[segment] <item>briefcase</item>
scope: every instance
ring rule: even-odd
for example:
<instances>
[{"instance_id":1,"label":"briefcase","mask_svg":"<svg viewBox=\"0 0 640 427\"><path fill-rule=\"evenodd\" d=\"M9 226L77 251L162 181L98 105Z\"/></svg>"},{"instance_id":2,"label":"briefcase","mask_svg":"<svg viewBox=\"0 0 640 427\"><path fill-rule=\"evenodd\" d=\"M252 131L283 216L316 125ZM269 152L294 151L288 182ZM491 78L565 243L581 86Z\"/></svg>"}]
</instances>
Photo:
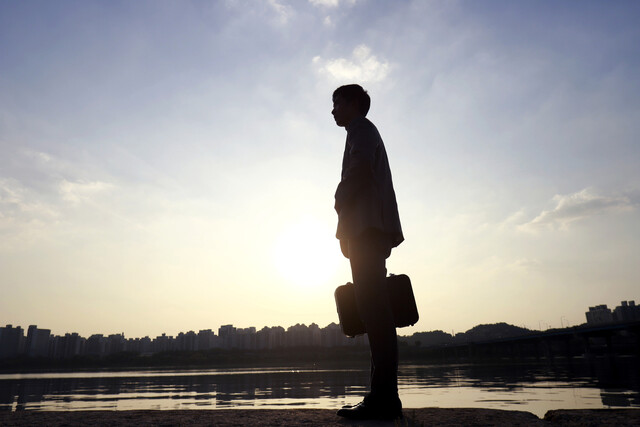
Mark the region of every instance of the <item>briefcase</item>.
<instances>
[{"instance_id":1,"label":"briefcase","mask_svg":"<svg viewBox=\"0 0 640 427\"><path fill-rule=\"evenodd\" d=\"M388 296L392 309L396 327L404 327L413 325L418 321L419 317L410 279L407 275L402 274L400 275L390 275L386 280ZM349 337L353 337L366 333L365 328L357 309L353 284L350 282L337 288L334 294L341 328L344 334Z\"/></svg>"}]
</instances>

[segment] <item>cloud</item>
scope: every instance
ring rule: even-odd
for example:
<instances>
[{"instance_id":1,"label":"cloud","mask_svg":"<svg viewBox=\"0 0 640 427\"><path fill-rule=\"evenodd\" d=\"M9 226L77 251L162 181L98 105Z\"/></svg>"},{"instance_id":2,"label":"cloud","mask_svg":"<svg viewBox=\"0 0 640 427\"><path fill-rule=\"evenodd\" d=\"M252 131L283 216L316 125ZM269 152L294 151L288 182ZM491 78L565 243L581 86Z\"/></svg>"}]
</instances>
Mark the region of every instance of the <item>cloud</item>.
<instances>
[{"instance_id":1,"label":"cloud","mask_svg":"<svg viewBox=\"0 0 640 427\"><path fill-rule=\"evenodd\" d=\"M315 6L320 7L336 7L340 4L339 0L309 0L310 3Z\"/></svg>"},{"instance_id":2,"label":"cloud","mask_svg":"<svg viewBox=\"0 0 640 427\"><path fill-rule=\"evenodd\" d=\"M531 221L520 226L519 229L529 230L533 230L541 228L554 228L565 229L570 223L590 217L610 213L616 213L634 209L637 204L630 197L624 196L606 196L595 194L591 189L584 189L576 193L565 195L555 195L552 200L556 203L553 209L543 211Z\"/></svg>"},{"instance_id":3,"label":"cloud","mask_svg":"<svg viewBox=\"0 0 640 427\"><path fill-rule=\"evenodd\" d=\"M53 154L27 148L13 151L11 161L7 163L0 177L0 251L27 247L49 239L63 228L77 227L96 218L95 210L99 202L110 208L114 205L113 195L122 193L110 192L116 186L92 175L98 173L92 165L75 163L61 158Z\"/></svg>"},{"instance_id":4,"label":"cloud","mask_svg":"<svg viewBox=\"0 0 640 427\"><path fill-rule=\"evenodd\" d=\"M495 277L495 275L503 275L512 276L520 274L528 274L540 270L543 266L542 262L536 258L530 258L526 257L514 258L511 254L506 256L502 255L491 255L483 257L479 256L471 262L468 268L472 271L474 277L480 277L484 276Z\"/></svg>"},{"instance_id":5,"label":"cloud","mask_svg":"<svg viewBox=\"0 0 640 427\"><path fill-rule=\"evenodd\" d=\"M22 185L15 179L0 177L0 252L7 250L12 251L28 243L47 231L60 218L60 213L54 205L42 199L32 190Z\"/></svg>"},{"instance_id":6,"label":"cloud","mask_svg":"<svg viewBox=\"0 0 640 427\"><path fill-rule=\"evenodd\" d=\"M57 210L47 202L38 199L32 190L22 185L14 179L0 178L0 218L5 220L10 219L16 220L20 219L28 221L32 219L49 218L53 218L58 216Z\"/></svg>"},{"instance_id":7,"label":"cloud","mask_svg":"<svg viewBox=\"0 0 640 427\"><path fill-rule=\"evenodd\" d=\"M353 51L351 60L345 58L341 58L325 60L319 56L313 57L313 63L317 68L318 72L327 76L334 81L356 81L364 83L378 82L384 80L389 73L390 65L387 61L379 61L376 56L372 54L371 49L367 46L363 44L356 47Z\"/></svg>"},{"instance_id":8,"label":"cloud","mask_svg":"<svg viewBox=\"0 0 640 427\"><path fill-rule=\"evenodd\" d=\"M278 22L283 25L287 23L292 17L294 12L292 8L288 5L284 5L278 0L268 0L268 5L275 11L278 16Z\"/></svg>"},{"instance_id":9,"label":"cloud","mask_svg":"<svg viewBox=\"0 0 640 427\"><path fill-rule=\"evenodd\" d=\"M310 0L309 1L313 6L320 7L333 8L337 7L342 3L346 3L349 5L353 5L359 0Z\"/></svg>"},{"instance_id":10,"label":"cloud","mask_svg":"<svg viewBox=\"0 0 640 427\"><path fill-rule=\"evenodd\" d=\"M82 181L77 182L73 182L66 180L62 180L58 187L61 195L64 200L74 203L78 203L84 200L90 199L93 195L113 187L113 185L111 184L99 181L86 182Z\"/></svg>"}]
</instances>

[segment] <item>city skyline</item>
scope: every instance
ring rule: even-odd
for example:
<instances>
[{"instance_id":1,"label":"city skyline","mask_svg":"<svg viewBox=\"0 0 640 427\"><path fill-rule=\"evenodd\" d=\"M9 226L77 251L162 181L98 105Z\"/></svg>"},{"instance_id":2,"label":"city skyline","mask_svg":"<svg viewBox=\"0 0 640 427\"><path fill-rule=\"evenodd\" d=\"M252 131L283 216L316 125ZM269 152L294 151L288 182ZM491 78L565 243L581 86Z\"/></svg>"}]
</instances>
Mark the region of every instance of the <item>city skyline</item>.
<instances>
[{"instance_id":1,"label":"city skyline","mask_svg":"<svg viewBox=\"0 0 640 427\"><path fill-rule=\"evenodd\" d=\"M149 336L126 338L124 333L107 335L95 333L86 338L75 332L68 332L63 335L52 334L50 329L39 328L35 325L29 325L26 337L22 327L9 324L0 328L0 360L25 356L29 358L39 357L58 360L86 356L103 358L110 355L125 352L140 355L148 355L170 351L206 351L215 349L236 350L267 350L297 347L323 347L364 346L368 344L368 334L349 337L344 334L339 324L333 322L322 328L315 323L308 325L298 323L289 327L273 326L239 328L229 324L219 326L217 335L212 329L182 332L174 336L163 333L153 338ZM483 340L518 336L522 337L534 331L501 322L490 325L478 325L464 332L449 334L441 330L417 332L411 335L398 335L398 341L417 346L443 346L477 340L479 336ZM636 306L634 300L621 302L613 311L603 304L592 307L585 313L586 323L577 326L587 325L593 327L640 321L640 305Z\"/></svg>"},{"instance_id":2,"label":"city skyline","mask_svg":"<svg viewBox=\"0 0 640 427\"><path fill-rule=\"evenodd\" d=\"M310 346L334 347L341 346L361 346L368 343L366 335L362 335L352 338L346 337L335 322L321 328L314 323L310 325L298 324L285 328L281 326L264 327L258 330L254 327L237 328L232 325L220 325L217 336L212 329L182 332L174 336L163 333L153 338L147 336L126 338L124 333L105 335L98 333L85 337L75 332L66 333L62 335L51 334L49 329L39 328L35 325L30 325L26 337L21 326L6 325L0 328L0 359L24 356L57 359L66 359L78 356L93 356L102 357L117 353L126 352L145 354L150 354L171 351L203 351L215 349L226 349L255 350Z\"/></svg>"},{"instance_id":3,"label":"city skyline","mask_svg":"<svg viewBox=\"0 0 640 427\"><path fill-rule=\"evenodd\" d=\"M579 326L585 323L591 324L604 323L615 321L630 321L640 317L640 305L636 305L634 300L622 300L619 305L613 310L609 309L607 304L600 304L590 307L584 313L586 318L585 322L575 325L571 325L567 323L566 327ZM237 327L232 324L222 324L218 326L218 331L220 336L220 331L231 328L235 331L256 333L257 331L269 329L282 329L288 331L297 327L314 328L314 327L322 329L339 327L339 320L337 319L321 328L315 321L308 325L299 322L290 326L273 325ZM96 332L89 335L111 336L116 335L125 336L125 332L104 334L105 333ZM67 331L57 334L51 333L51 329L44 329L53 335L60 336L79 333L74 331ZM398 328L398 337L405 337L412 335L401 333L409 328ZM195 333L195 330L182 330L175 336L191 333ZM163 332L155 337L166 337L173 338L173 335ZM473 328L465 331L457 331L451 330L451 335L463 334ZM143 336L129 337L134 339L149 338L153 335L148 334ZM24 330L21 325L6 324L6 326L20 329ZM518 326L534 331L537 328L532 328L525 325L513 325ZM419 333L439 331L448 333L447 331L441 330L418 331ZM216 328L208 328L197 331L200 332L212 331ZM550 324L545 323L546 329L553 329ZM542 330L542 323L538 323L538 330ZM34 325L29 325L29 328L41 329ZM621 314L616 320L616 316L618 312L627 314ZM560 328L565 328L564 324L561 319L561 324ZM350 337L344 337L346 341L351 341ZM506 323L504 322L494 322L497 323ZM476 324L474 327L481 326Z\"/></svg>"},{"instance_id":4,"label":"city skyline","mask_svg":"<svg viewBox=\"0 0 640 427\"><path fill-rule=\"evenodd\" d=\"M0 2L0 324L39 324L57 331L125 333L129 336L151 336L229 323L239 326L337 322L333 290L351 280L348 260L342 257L335 235L334 191L338 183L346 133L331 119L331 94L340 84L358 82L371 93L369 118L379 127L389 157L405 241L390 254L387 270L410 276L421 321L400 333L428 330L464 331L476 325L500 322L531 327L583 323L585 307L632 298L640 283L640 143L640 2L573 2L308 0L137 2L32 2Z\"/></svg>"}]
</instances>

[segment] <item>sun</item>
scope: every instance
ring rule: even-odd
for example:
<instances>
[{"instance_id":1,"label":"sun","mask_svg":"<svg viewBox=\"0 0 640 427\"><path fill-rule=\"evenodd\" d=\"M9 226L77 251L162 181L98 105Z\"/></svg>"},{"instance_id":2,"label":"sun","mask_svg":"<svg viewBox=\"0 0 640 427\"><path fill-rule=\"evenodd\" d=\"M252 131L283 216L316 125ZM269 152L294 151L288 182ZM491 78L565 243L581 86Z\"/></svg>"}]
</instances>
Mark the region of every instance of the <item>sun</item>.
<instances>
[{"instance_id":1,"label":"sun","mask_svg":"<svg viewBox=\"0 0 640 427\"><path fill-rule=\"evenodd\" d=\"M339 245L334 236L335 231L327 224L319 220L311 218L304 218L286 226L276 239L273 249L273 261L280 275L292 285L303 287L316 287L326 284L334 275L341 260Z\"/></svg>"}]
</instances>

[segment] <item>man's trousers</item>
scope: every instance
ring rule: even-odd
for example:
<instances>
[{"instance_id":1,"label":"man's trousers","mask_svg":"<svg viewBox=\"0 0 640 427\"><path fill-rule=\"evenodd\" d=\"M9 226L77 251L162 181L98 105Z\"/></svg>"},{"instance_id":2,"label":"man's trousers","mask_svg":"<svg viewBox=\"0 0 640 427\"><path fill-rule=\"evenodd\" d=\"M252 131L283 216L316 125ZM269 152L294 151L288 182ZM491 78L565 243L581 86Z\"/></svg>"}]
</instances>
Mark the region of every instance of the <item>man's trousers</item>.
<instances>
[{"instance_id":1,"label":"man's trousers","mask_svg":"<svg viewBox=\"0 0 640 427\"><path fill-rule=\"evenodd\" d=\"M384 399L388 397L397 397L398 350L396 330L386 284L386 259L391 252L383 233L369 232L360 237L348 240L348 250L358 311L366 329L371 351L371 397Z\"/></svg>"}]
</instances>

